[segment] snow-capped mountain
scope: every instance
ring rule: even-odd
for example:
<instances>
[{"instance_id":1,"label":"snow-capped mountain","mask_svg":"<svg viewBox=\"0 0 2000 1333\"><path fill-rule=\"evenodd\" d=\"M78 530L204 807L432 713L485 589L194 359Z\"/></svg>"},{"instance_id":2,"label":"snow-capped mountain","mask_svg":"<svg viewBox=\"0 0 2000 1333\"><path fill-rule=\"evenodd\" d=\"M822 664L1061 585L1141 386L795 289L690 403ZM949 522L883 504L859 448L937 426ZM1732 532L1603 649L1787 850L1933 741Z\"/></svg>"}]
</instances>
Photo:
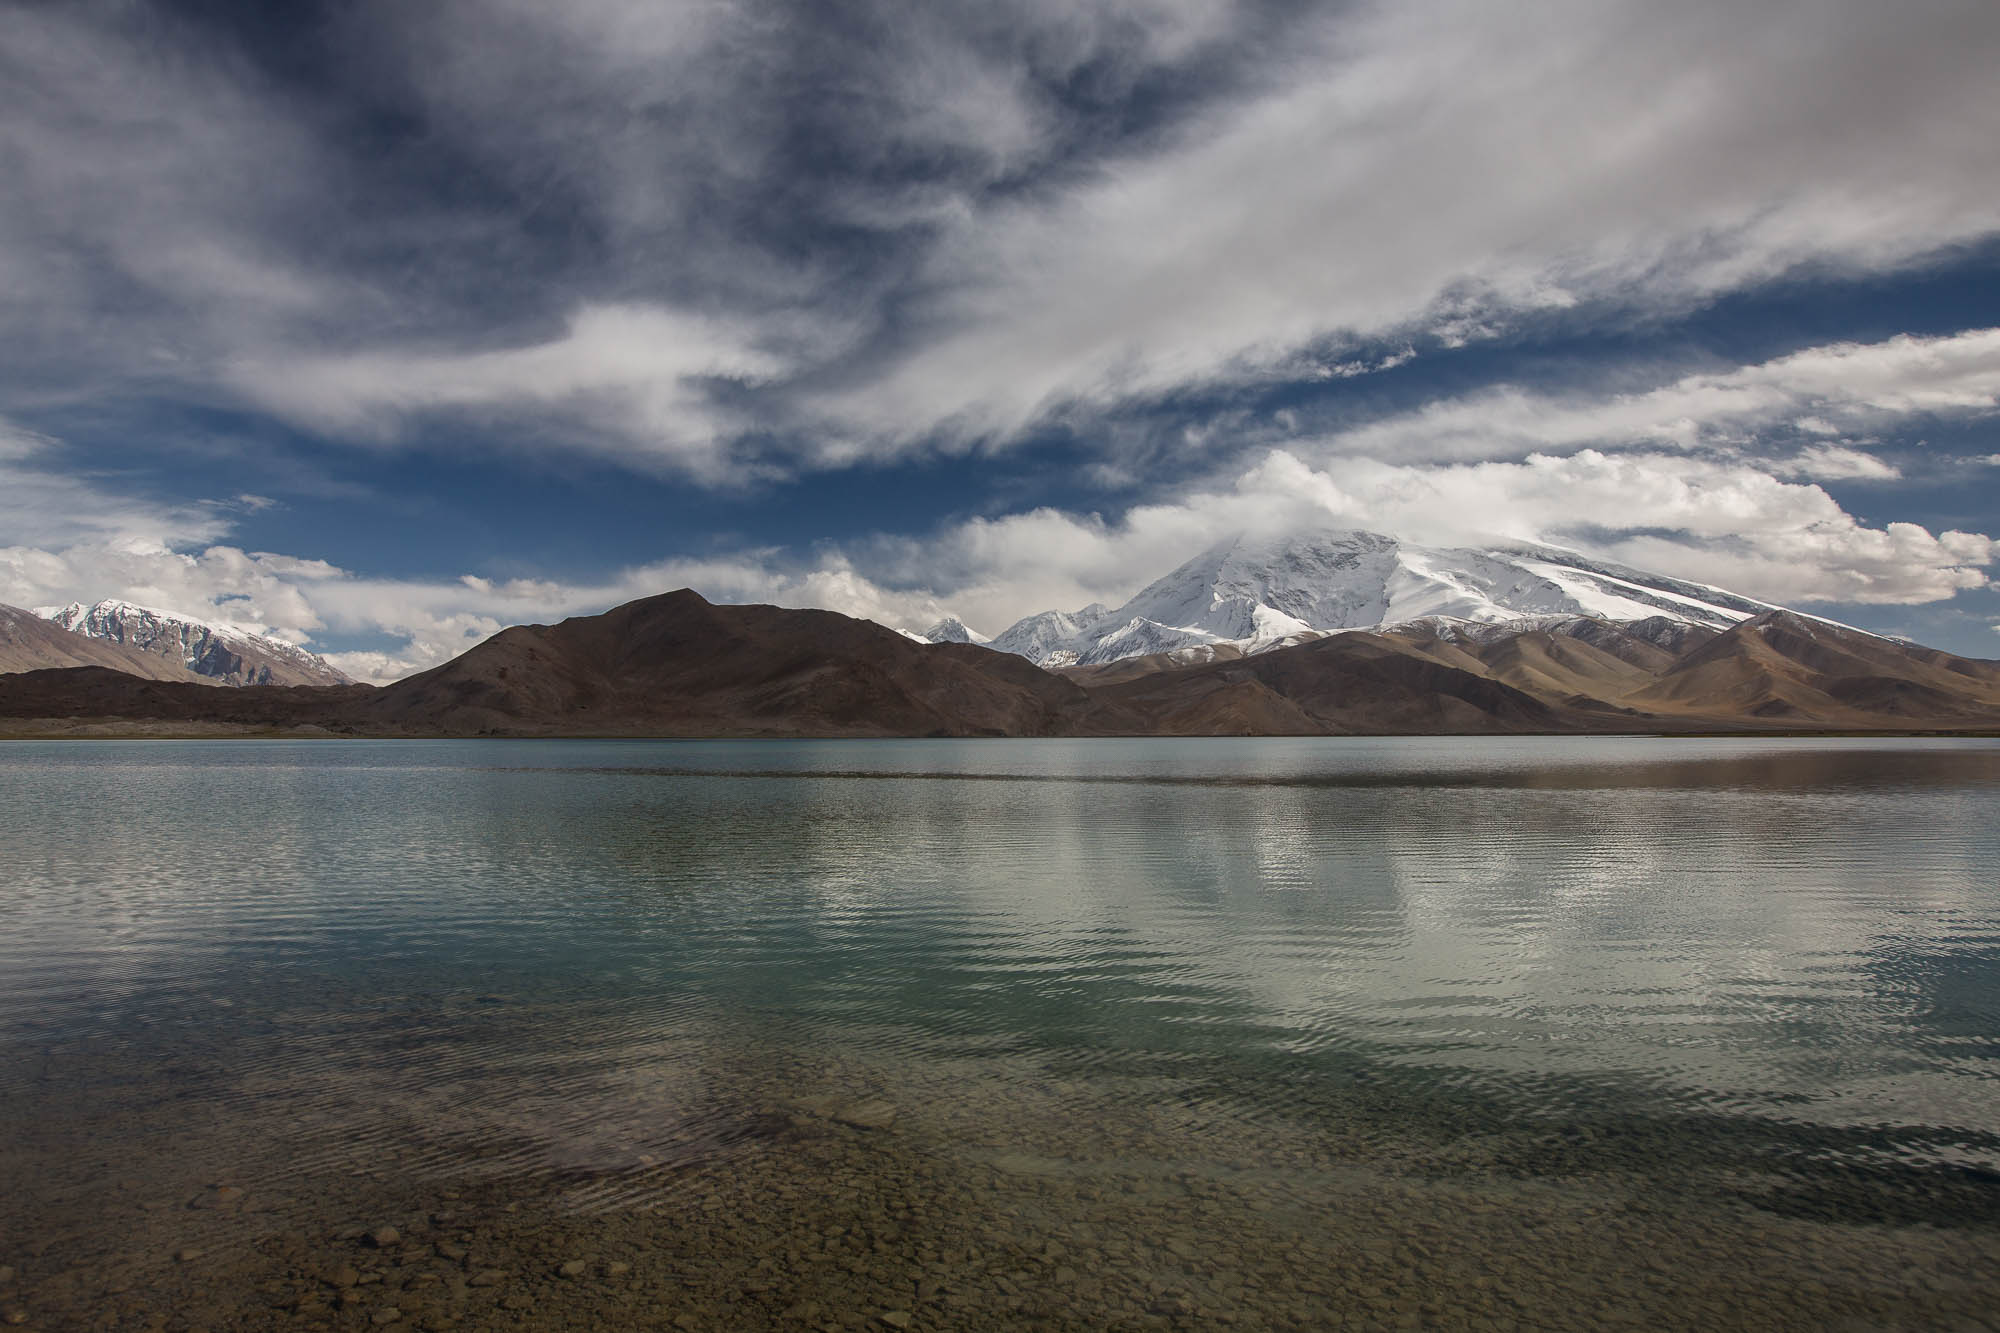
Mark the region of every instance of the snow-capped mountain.
<instances>
[{"instance_id":1,"label":"snow-capped mountain","mask_svg":"<svg viewBox=\"0 0 2000 1333\"><path fill-rule=\"evenodd\" d=\"M1073 665L1077 661L1073 644L1080 642L1087 629L1102 620L1108 613L1102 604L1094 603L1076 612L1047 611L1022 619L987 643L990 648L1027 657L1045 666Z\"/></svg>"},{"instance_id":2,"label":"snow-capped mountain","mask_svg":"<svg viewBox=\"0 0 2000 1333\"><path fill-rule=\"evenodd\" d=\"M313 653L289 643L233 625L216 623L118 600L104 600L87 607L82 604L35 608L36 614L69 631L179 662L192 672L231 685L331 685L352 683L351 679Z\"/></svg>"},{"instance_id":3,"label":"snow-capped mountain","mask_svg":"<svg viewBox=\"0 0 2000 1333\"><path fill-rule=\"evenodd\" d=\"M978 645L985 645L991 642L989 637L971 629L955 616L948 616L933 625L919 636L922 640L934 643L968 643Z\"/></svg>"},{"instance_id":4,"label":"snow-capped mountain","mask_svg":"<svg viewBox=\"0 0 2000 1333\"><path fill-rule=\"evenodd\" d=\"M102 667L150 681L168 681L217 686L221 683L193 674L180 662L72 632L26 609L0 605L0 674L84 667Z\"/></svg>"},{"instance_id":5,"label":"snow-capped mountain","mask_svg":"<svg viewBox=\"0 0 2000 1333\"><path fill-rule=\"evenodd\" d=\"M1087 665L1220 643L1257 653L1341 631L1428 620L1498 624L1582 616L1611 621L1665 620L1720 630L1770 609L1771 605L1715 588L1632 569L1553 547L1521 544L1483 548L1437 548L1363 531L1338 531L1283 538L1238 537L1215 546L1150 585L1114 611L1095 605L1077 613L1045 612L1024 619L991 640L991 647L1028 657L1044 666Z\"/></svg>"}]
</instances>

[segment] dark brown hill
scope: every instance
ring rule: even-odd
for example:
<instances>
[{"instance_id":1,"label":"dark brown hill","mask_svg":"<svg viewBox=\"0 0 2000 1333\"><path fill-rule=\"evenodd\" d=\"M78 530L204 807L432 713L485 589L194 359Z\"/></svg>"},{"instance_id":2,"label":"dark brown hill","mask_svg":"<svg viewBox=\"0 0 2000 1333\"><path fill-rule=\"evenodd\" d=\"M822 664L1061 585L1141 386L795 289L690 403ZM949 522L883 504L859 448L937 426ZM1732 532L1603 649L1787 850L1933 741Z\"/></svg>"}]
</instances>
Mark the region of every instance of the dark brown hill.
<instances>
[{"instance_id":1,"label":"dark brown hill","mask_svg":"<svg viewBox=\"0 0 2000 1333\"><path fill-rule=\"evenodd\" d=\"M1053 735L1090 729L1091 701L1082 689L1017 657L963 644L919 644L880 625L826 611L713 605L690 590L630 602L602 615L509 629L441 667L387 687L367 706L368 723L375 728L446 733L867 736Z\"/></svg>"}]
</instances>

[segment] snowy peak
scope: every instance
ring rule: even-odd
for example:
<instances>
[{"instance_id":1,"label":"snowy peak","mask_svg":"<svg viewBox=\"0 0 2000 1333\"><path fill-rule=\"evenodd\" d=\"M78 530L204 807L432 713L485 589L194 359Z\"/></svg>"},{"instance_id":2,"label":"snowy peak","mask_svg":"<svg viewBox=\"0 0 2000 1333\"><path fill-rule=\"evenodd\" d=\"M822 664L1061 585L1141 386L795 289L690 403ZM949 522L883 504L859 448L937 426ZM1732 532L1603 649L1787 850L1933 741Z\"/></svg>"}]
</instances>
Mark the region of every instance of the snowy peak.
<instances>
[{"instance_id":1,"label":"snowy peak","mask_svg":"<svg viewBox=\"0 0 2000 1333\"><path fill-rule=\"evenodd\" d=\"M1094 664L1208 644L1228 644L1253 653L1341 631L1433 620L1507 625L1534 618L1586 617L1620 622L1657 620L1720 631L1772 607L1717 589L1596 560L1558 548L1526 544L1481 548L1435 548L1377 533L1341 530L1277 538L1240 536L1218 544L1151 584L1115 611L1071 616L1052 611L1024 619L991 643L1046 665Z\"/></svg>"},{"instance_id":2,"label":"snowy peak","mask_svg":"<svg viewBox=\"0 0 2000 1333\"><path fill-rule=\"evenodd\" d=\"M1115 614L1140 616L1158 623L1197 629L1223 639L1255 638L1261 623L1278 622L1290 633L1303 628L1353 627L1380 623L1387 608L1383 593L1394 570L1396 544L1392 539L1369 533L1341 533L1277 542L1238 537L1208 550L1144 589Z\"/></svg>"},{"instance_id":3,"label":"snowy peak","mask_svg":"<svg viewBox=\"0 0 2000 1333\"><path fill-rule=\"evenodd\" d=\"M1048 611L1025 618L991 640L988 645L997 650L1015 653L1045 665L1050 654L1059 652L1105 616L1105 609L1101 604L1093 604L1075 613ZM1073 664L1076 658L1070 657L1064 664Z\"/></svg>"},{"instance_id":4,"label":"snowy peak","mask_svg":"<svg viewBox=\"0 0 2000 1333\"><path fill-rule=\"evenodd\" d=\"M231 685L332 685L352 683L351 679L314 654L289 643L233 625L212 622L110 598L88 606L76 601L64 607L35 608L35 613L68 631L181 663L196 674Z\"/></svg>"},{"instance_id":5,"label":"snowy peak","mask_svg":"<svg viewBox=\"0 0 2000 1333\"><path fill-rule=\"evenodd\" d=\"M989 637L971 629L955 616L947 616L922 633L919 638L930 643L965 643L984 645L991 642Z\"/></svg>"}]
</instances>

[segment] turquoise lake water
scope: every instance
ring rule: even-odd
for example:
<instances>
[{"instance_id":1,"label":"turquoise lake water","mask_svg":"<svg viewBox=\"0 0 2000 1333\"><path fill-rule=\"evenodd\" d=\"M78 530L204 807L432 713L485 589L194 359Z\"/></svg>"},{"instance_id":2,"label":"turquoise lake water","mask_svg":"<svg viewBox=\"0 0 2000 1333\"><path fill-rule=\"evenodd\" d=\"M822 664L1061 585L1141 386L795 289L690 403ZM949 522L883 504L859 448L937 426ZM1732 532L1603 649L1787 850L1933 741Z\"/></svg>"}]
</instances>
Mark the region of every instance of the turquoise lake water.
<instances>
[{"instance_id":1,"label":"turquoise lake water","mask_svg":"<svg viewBox=\"0 0 2000 1333\"><path fill-rule=\"evenodd\" d=\"M642 1257L609 1290L635 1325L845 1327L899 1304L935 1326L1535 1326L1637 1324L1986 1327L2000 1231L2000 743L1973 741L1553 739L780 742L92 742L0 746L0 1239L21 1311L43 1321L220 1320L232 1283L290 1303L271 1319L318 1319L311 1256L372 1210L518 1209L464 1226L528 1271L583 1232ZM581 1318L583 1286L546 1285L511 1312L409 1263L385 1271L411 1321L463 1327ZM775 1295L684 1239L660 1277L642 1259L696 1183L754 1191L729 1207ZM825 1217L877 1194L892 1201L857 1270ZM1255 1252L1215 1259L1247 1231L1348 1281L1265 1276ZM188 1207L237 1177L264 1209ZM328 1295L331 1324L372 1317ZM920 1179L939 1203L896 1212ZM1018 1188L1015 1218L983 1211Z\"/></svg>"}]
</instances>

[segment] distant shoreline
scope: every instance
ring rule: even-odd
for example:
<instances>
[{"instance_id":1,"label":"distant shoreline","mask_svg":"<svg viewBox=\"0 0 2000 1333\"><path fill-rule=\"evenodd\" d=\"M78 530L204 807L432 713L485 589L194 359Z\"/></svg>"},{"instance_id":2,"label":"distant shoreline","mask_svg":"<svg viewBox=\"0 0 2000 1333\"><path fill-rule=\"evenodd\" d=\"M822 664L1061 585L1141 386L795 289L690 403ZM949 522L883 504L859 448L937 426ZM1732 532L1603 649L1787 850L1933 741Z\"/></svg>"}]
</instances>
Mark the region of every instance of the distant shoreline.
<instances>
[{"instance_id":1,"label":"distant shoreline","mask_svg":"<svg viewBox=\"0 0 2000 1333\"><path fill-rule=\"evenodd\" d=\"M1739 729L1596 731L1361 732L1338 735L1311 732L1201 734L1147 733L1019 736L857 735L750 732L673 733L609 733L573 732L525 734L411 733L345 733L323 729L222 728L154 723L81 722L67 730L19 728L0 718L0 743L11 741L258 740L313 741L578 741L591 740L658 741L882 742L924 740L947 741L1083 741L1170 740L1174 741L1456 739L1636 739L2000 739L2000 728L1819 729Z\"/></svg>"}]
</instances>

